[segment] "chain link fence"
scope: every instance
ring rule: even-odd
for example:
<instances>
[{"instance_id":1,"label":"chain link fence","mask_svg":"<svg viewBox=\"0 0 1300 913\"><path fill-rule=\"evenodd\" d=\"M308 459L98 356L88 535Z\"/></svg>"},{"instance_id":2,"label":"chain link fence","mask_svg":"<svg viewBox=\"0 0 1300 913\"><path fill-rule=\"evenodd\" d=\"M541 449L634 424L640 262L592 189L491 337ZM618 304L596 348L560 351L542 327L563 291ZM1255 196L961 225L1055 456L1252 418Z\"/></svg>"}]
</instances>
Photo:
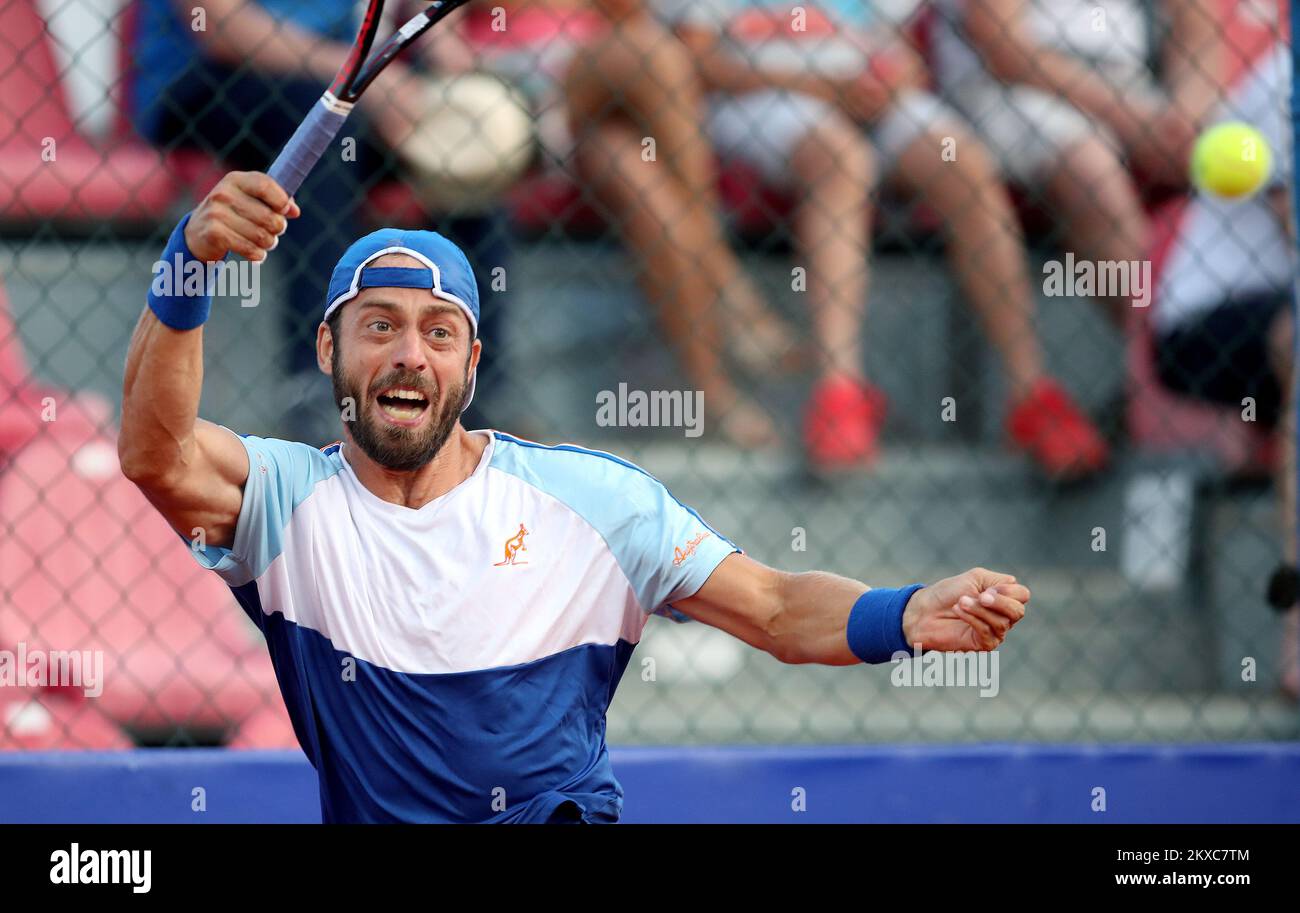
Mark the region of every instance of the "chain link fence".
<instances>
[{"instance_id":1,"label":"chain link fence","mask_svg":"<svg viewBox=\"0 0 1300 913\"><path fill-rule=\"evenodd\" d=\"M1267 0L822 0L478 0L375 85L297 198L304 212L262 267L235 258L206 330L202 416L242 433L327 445L343 432L314 348L329 270L350 241L378 225L436 228L467 249L479 278L485 351L468 426L611 450L643 466L755 558L788 571L826 569L882 586L938 578L978 565L1011 571L1034 589L1030 615L997 653L963 669L904 662L869 670L784 665L704 625L652 620L609 712L611 742L1290 740L1300 734L1295 614L1266 604L1265 581L1289 551L1278 479L1289 479L1291 77L1284 4ZM264 171L337 68L357 25L358 3L317 0L0 0L0 748L19 749L213 744L270 748L296 745L260 634L119 469L115 445L125 352L166 235L228 169ZM1252 126L1201 148L1201 187L1188 177L1196 137L1224 120Z\"/></svg>"}]
</instances>

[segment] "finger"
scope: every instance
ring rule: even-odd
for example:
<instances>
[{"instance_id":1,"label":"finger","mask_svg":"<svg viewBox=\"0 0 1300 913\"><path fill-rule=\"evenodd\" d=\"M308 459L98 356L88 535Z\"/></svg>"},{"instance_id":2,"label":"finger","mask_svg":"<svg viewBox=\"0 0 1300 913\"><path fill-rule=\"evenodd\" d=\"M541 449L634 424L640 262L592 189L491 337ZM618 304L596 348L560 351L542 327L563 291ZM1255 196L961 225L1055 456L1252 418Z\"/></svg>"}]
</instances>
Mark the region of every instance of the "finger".
<instances>
[{"instance_id":1,"label":"finger","mask_svg":"<svg viewBox=\"0 0 1300 913\"><path fill-rule=\"evenodd\" d=\"M219 217L220 230L227 249L243 256L250 261L261 261L265 259L267 251L273 246L275 238L267 232L231 211L227 211Z\"/></svg>"},{"instance_id":2,"label":"finger","mask_svg":"<svg viewBox=\"0 0 1300 913\"><path fill-rule=\"evenodd\" d=\"M288 218L298 218L301 214L301 210L296 201L291 197L285 209L281 210L281 214L286 216Z\"/></svg>"},{"instance_id":3,"label":"finger","mask_svg":"<svg viewBox=\"0 0 1300 913\"><path fill-rule=\"evenodd\" d=\"M1000 595L1007 596L1022 604L1026 604L1030 601L1031 593L1029 589L1022 584L1013 583L1011 584L1000 584L993 588Z\"/></svg>"},{"instance_id":4,"label":"finger","mask_svg":"<svg viewBox=\"0 0 1300 913\"><path fill-rule=\"evenodd\" d=\"M233 172L232 178L236 186L246 194L259 200L267 206L274 212L281 212L291 199L282 187L266 174L259 172Z\"/></svg>"},{"instance_id":5,"label":"finger","mask_svg":"<svg viewBox=\"0 0 1300 913\"><path fill-rule=\"evenodd\" d=\"M1011 624L1015 624L1024 618L1024 606L1009 596L1001 596L1001 594L991 594L985 592L980 595L980 605L1007 620Z\"/></svg>"},{"instance_id":6,"label":"finger","mask_svg":"<svg viewBox=\"0 0 1300 913\"><path fill-rule=\"evenodd\" d=\"M988 624L965 609L959 604L955 604L953 608L956 614L971 627L978 645L983 649L991 649L1001 643Z\"/></svg>"},{"instance_id":7,"label":"finger","mask_svg":"<svg viewBox=\"0 0 1300 913\"><path fill-rule=\"evenodd\" d=\"M273 236L277 236L283 233L288 224L286 217L276 211L257 198L237 193L232 199L230 205L231 209L245 220L258 226Z\"/></svg>"},{"instance_id":8,"label":"finger","mask_svg":"<svg viewBox=\"0 0 1300 913\"><path fill-rule=\"evenodd\" d=\"M959 607L985 624L993 635L1000 640L1004 638L1011 625L1011 620L989 607L982 605L969 597L963 597L959 604Z\"/></svg>"},{"instance_id":9,"label":"finger","mask_svg":"<svg viewBox=\"0 0 1300 913\"><path fill-rule=\"evenodd\" d=\"M236 212L231 211L225 214L222 221L233 232L254 245L256 249L264 253L274 248L278 242L278 235L268 231L259 225L244 218Z\"/></svg>"},{"instance_id":10,"label":"finger","mask_svg":"<svg viewBox=\"0 0 1300 913\"><path fill-rule=\"evenodd\" d=\"M978 589L982 591L994 586L1005 584L1012 584L1016 582L1012 575L993 571L981 567L973 568L970 573L976 578Z\"/></svg>"},{"instance_id":11,"label":"finger","mask_svg":"<svg viewBox=\"0 0 1300 913\"><path fill-rule=\"evenodd\" d=\"M1004 593L1001 587L988 590L981 594L979 600L980 605L1006 618L1013 624L1023 618L1025 609L1022 604Z\"/></svg>"}]
</instances>

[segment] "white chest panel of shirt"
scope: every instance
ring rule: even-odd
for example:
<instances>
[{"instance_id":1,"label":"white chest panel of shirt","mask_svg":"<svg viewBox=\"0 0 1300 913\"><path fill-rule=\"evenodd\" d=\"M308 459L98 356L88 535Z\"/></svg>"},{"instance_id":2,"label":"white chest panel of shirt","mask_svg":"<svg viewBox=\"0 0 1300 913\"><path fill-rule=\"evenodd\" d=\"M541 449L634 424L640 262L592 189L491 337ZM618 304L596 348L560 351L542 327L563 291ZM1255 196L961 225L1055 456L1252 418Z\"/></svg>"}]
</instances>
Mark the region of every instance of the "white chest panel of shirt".
<instances>
[{"instance_id":1,"label":"white chest panel of shirt","mask_svg":"<svg viewBox=\"0 0 1300 913\"><path fill-rule=\"evenodd\" d=\"M392 671L414 674L465 672L533 662L583 644L638 643L646 618L627 579L599 533L565 505L515 476L490 468L491 443L474 475L446 495L416 510L385 502L363 486L349 467L323 483L297 509L285 534L283 551L257 582L264 611L282 611L288 620L321 633L339 650Z\"/></svg>"}]
</instances>

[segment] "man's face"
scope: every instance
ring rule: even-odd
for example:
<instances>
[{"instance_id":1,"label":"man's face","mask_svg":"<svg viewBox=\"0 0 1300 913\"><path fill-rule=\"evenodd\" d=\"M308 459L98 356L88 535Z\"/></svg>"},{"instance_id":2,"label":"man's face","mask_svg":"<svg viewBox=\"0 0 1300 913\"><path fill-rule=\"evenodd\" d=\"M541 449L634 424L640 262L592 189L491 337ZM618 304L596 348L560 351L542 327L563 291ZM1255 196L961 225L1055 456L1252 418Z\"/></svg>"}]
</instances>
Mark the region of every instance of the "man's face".
<instances>
[{"instance_id":1,"label":"man's face","mask_svg":"<svg viewBox=\"0 0 1300 913\"><path fill-rule=\"evenodd\" d=\"M440 450L459 420L472 370L476 367L481 344L473 338L468 318L456 305L433 297L426 289L370 288L342 306L338 340L323 331L318 338L321 354L330 365L334 397L354 442L373 461L393 471L412 471L428 463ZM374 266L417 267L423 265L406 255L392 254L375 261Z\"/></svg>"}]
</instances>

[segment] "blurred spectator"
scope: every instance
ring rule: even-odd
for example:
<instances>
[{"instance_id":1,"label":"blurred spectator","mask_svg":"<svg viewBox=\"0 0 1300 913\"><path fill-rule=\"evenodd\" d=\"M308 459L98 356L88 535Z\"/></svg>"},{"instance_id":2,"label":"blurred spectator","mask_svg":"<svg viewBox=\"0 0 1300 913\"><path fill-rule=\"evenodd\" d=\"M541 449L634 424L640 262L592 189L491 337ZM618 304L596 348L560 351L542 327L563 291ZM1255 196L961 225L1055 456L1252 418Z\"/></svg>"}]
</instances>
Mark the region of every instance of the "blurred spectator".
<instances>
[{"instance_id":1,"label":"blurred spectator","mask_svg":"<svg viewBox=\"0 0 1300 913\"><path fill-rule=\"evenodd\" d=\"M955 112L921 89L925 74L919 58L888 24L874 20L871 5L849 5L847 15L832 8L753 0L657 0L659 12L690 46L709 96L707 132L724 161L743 161L771 185L795 189L799 202L792 221L800 258L807 266L813 331L826 361L804 416L804 445L814 464L824 467L870 463L885 410L884 395L865 379L862 326L867 297L871 194L880 177L931 207L942 217L950 263L965 295L983 323L1008 372L1013 401L1007 422L1011 439L1053 477L1080 476L1103 466L1107 449L1096 429L1063 389L1046 375L1031 317L1034 298L1014 214L992 160ZM960 152L955 158L943 155L954 140Z\"/></svg>"},{"instance_id":2,"label":"blurred spectator","mask_svg":"<svg viewBox=\"0 0 1300 913\"><path fill-rule=\"evenodd\" d=\"M342 66L355 35L361 6L350 0L211 0L200 7L181 0L142 0L136 35L134 111L138 131L150 141L169 148L197 147L237 169L264 171ZM419 73L400 60L384 69L340 136L356 138L355 159L334 153L324 156L296 195L303 212L282 238L275 259L287 269L287 306L283 310L290 377L280 388L285 436L318 445L338 438L338 415L327 385L320 382L314 343L327 277L318 266L334 262L350 241L365 231L360 217L367 190L396 167L390 150L411 132L426 98ZM428 65L462 71L473 61L456 28L437 28L419 46ZM501 251L484 249L499 238L489 219L458 224L453 231L467 252L491 258L488 268L475 269L481 282L501 260ZM483 337L491 342L493 309L484 307ZM493 298L481 289L485 303Z\"/></svg>"},{"instance_id":3,"label":"blurred spectator","mask_svg":"<svg viewBox=\"0 0 1300 913\"><path fill-rule=\"evenodd\" d=\"M1189 153L1200 126L1219 97L1226 50L1216 22L1219 0L953 0L933 0L938 14L932 31L935 68L943 94L955 103L990 146L1006 177L1040 195L1061 221L1067 245L1081 257L1102 261L1134 261L1144 255L1148 231L1137 182L1126 166L1126 160L1146 183L1185 187ZM1156 62L1153 5L1168 25L1160 61ZM1117 298L1110 300L1112 316L1119 322L1129 301Z\"/></svg>"},{"instance_id":4,"label":"blurred spectator","mask_svg":"<svg viewBox=\"0 0 1300 913\"><path fill-rule=\"evenodd\" d=\"M1290 217L1291 170L1289 94L1291 87L1290 49L1282 45L1259 61L1212 119L1245 121L1260 130L1273 152L1274 169L1269 184L1252 198L1230 202L1202 192L1194 195L1183 215L1158 287L1153 316L1153 346L1159 377L1168 388L1200 400L1231 406L1280 434L1277 479L1286 561L1296 562L1294 404L1289 394L1292 388L1292 308L1295 259ZM1283 687L1293 697L1300 697L1300 609L1292 608L1286 615L1283 657Z\"/></svg>"},{"instance_id":5,"label":"blurred spectator","mask_svg":"<svg viewBox=\"0 0 1300 913\"><path fill-rule=\"evenodd\" d=\"M776 444L777 431L765 412L737 389L729 377L723 354L729 354L747 367L769 374L792 354L791 335L770 311L729 247L720 216L716 166L708 140L701 131L704 109L700 89L687 49L650 16L643 0L600 0L596 3L615 29L576 58L566 77L565 92L577 147L574 159L580 176L611 212L611 220L633 252L639 280L677 350L688 381L704 393L709 412L726 438L745 447ZM655 143L651 151L643 143L647 138Z\"/></svg>"}]
</instances>

